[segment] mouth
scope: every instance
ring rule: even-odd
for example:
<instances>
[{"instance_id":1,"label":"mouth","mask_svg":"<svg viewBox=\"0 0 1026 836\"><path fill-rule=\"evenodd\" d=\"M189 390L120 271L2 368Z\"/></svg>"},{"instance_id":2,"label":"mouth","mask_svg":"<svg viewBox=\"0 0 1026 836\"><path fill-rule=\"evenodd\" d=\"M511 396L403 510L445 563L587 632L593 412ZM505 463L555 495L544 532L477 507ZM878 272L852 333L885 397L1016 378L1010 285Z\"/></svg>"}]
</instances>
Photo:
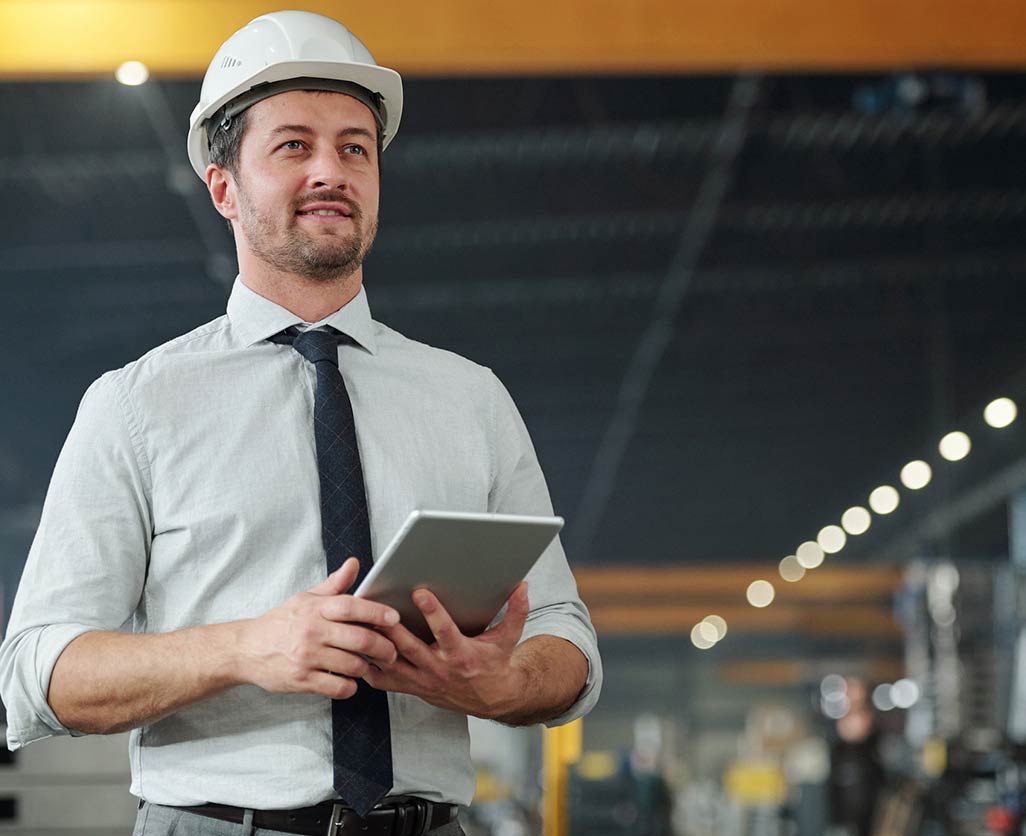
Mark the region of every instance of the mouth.
<instances>
[{"instance_id":1,"label":"mouth","mask_svg":"<svg viewBox=\"0 0 1026 836\"><path fill-rule=\"evenodd\" d=\"M318 204L311 204L304 207L296 212L296 216L331 219L336 218L350 218L353 214L353 210L344 204L334 203L330 204L324 203Z\"/></svg>"}]
</instances>

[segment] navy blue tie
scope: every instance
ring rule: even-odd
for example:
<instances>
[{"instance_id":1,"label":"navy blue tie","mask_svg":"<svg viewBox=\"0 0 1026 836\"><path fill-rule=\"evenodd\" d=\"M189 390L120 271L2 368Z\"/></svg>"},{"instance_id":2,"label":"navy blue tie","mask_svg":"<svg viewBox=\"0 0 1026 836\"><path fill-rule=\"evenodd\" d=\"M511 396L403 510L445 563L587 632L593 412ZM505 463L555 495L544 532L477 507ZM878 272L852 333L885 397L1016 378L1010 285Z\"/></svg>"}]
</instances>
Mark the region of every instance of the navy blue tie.
<instances>
[{"instance_id":1,"label":"navy blue tie","mask_svg":"<svg viewBox=\"0 0 1026 836\"><path fill-rule=\"evenodd\" d=\"M348 338L334 330L309 330L301 332L291 328L271 338L273 342L288 343L315 366L317 376L314 409L314 429L319 472L322 533L328 573L335 571L350 556L358 556L360 563L358 585L372 565L370 532L363 474L357 444L352 406L338 366L338 343ZM387 694L357 679L358 691L352 698L332 701L334 787L344 801L363 817L393 786L390 728Z\"/></svg>"}]
</instances>

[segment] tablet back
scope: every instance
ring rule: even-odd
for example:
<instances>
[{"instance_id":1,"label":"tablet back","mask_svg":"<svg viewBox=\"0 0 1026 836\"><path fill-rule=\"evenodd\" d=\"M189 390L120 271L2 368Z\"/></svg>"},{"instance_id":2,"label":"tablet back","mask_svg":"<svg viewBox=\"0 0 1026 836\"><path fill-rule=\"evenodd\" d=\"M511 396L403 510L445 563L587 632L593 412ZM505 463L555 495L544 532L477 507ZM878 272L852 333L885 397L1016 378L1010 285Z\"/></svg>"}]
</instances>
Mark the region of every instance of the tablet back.
<instances>
[{"instance_id":1,"label":"tablet back","mask_svg":"<svg viewBox=\"0 0 1026 836\"><path fill-rule=\"evenodd\" d=\"M427 642L435 641L428 626L409 596L415 588L425 587L433 591L465 635L475 635L484 630L562 527L563 518L433 511L414 511L375 564L355 595L388 604L398 610L404 625Z\"/></svg>"}]
</instances>

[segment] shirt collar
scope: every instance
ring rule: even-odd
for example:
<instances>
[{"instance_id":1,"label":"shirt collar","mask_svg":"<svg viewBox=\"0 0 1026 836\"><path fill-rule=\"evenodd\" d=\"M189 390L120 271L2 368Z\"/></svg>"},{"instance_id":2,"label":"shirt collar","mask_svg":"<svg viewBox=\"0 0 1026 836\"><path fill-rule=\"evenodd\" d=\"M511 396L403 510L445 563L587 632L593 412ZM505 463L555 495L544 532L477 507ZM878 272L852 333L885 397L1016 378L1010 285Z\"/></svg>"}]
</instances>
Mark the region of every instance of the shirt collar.
<instances>
[{"instance_id":1,"label":"shirt collar","mask_svg":"<svg viewBox=\"0 0 1026 836\"><path fill-rule=\"evenodd\" d=\"M236 277L227 305L227 314L232 326L240 335L245 346L251 346L294 325L306 324L300 317L285 308L258 294L243 283L240 277ZM347 335L371 354L376 354L377 349L373 324L365 289L362 284L357 296L341 308L318 322L312 323L312 327L330 326Z\"/></svg>"}]
</instances>

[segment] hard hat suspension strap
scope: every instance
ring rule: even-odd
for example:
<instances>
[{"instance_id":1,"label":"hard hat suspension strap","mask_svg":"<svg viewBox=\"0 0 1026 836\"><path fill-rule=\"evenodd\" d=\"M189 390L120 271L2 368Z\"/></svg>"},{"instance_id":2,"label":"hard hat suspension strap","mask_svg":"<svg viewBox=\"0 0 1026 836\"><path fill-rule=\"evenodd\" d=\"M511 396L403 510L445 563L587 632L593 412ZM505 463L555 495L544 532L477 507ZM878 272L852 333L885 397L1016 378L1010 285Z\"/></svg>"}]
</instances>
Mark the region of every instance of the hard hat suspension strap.
<instances>
[{"instance_id":1,"label":"hard hat suspension strap","mask_svg":"<svg viewBox=\"0 0 1026 836\"><path fill-rule=\"evenodd\" d=\"M342 93L358 100L370 109L378 125L379 131L383 130L387 120L382 96L354 83L335 79L297 78L259 84L227 103L204 124L209 146L218 130L228 131L235 117L257 102L274 95L294 90L322 91Z\"/></svg>"}]
</instances>

